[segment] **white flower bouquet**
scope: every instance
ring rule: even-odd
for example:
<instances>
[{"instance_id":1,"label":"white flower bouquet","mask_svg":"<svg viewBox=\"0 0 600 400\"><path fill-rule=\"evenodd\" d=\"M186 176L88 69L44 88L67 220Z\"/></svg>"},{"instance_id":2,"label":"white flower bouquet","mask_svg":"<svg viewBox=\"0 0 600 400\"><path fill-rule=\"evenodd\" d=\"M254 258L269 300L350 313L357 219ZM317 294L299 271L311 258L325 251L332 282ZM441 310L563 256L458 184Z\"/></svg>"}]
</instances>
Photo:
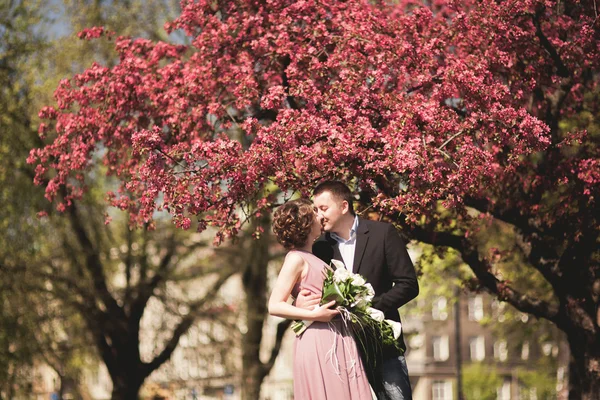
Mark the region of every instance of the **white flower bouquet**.
<instances>
[{"instance_id":1,"label":"white flower bouquet","mask_svg":"<svg viewBox=\"0 0 600 400\"><path fill-rule=\"evenodd\" d=\"M349 272L339 260L331 260L336 269L326 268L326 275L323 285L322 295L320 303L322 305L334 300L336 301L336 306L345 322L350 324L360 345L364 346L363 340L368 335L367 339L375 340L383 346L391 346L400 350L397 340L401 332L401 323L385 318L383 312L371 307L374 291L371 285L360 275ZM298 337L311 325L313 321L295 321L291 326Z\"/></svg>"}]
</instances>

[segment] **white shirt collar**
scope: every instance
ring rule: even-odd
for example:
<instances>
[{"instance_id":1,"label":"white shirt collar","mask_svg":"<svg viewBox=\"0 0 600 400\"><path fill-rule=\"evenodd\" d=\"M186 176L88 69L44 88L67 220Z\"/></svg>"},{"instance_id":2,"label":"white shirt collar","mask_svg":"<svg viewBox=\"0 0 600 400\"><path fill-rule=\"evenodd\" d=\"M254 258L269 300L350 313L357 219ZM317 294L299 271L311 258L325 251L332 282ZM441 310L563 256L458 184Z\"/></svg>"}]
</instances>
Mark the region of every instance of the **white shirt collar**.
<instances>
[{"instance_id":1,"label":"white shirt collar","mask_svg":"<svg viewBox=\"0 0 600 400\"><path fill-rule=\"evenodd\" d=\"M349 239L347 240L344 239L335 233L331 231L331 237L335 239L338 243L345 243L354 239L356 236L357 229L359 224L359 220L358 216L355 216L353 224L349 232Z\"/></svg>"}]
</instances>

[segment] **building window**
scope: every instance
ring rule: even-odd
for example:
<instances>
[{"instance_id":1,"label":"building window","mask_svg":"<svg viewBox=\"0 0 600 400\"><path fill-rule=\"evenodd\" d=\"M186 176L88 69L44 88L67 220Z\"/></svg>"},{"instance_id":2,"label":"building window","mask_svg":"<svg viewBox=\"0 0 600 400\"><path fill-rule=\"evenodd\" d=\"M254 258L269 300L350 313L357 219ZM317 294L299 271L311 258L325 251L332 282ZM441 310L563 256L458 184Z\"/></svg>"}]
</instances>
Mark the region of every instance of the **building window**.
<instances>
[{"instance_id":1,"label":"building window","mask_svg":"<svg viewBox=\"0 0 600 400\"><path fill-rule=\"evenodd\" d=\"M506 361L507 359L507 352L508 354L507 346L507 342L503 340L494 343L494 358L499 361Z\"/></svg>"},{"instance_id":2,"label":"building window","mask_svg":"<svg viewBox=\"0 0 600 400\"><path fill-rule=\"evenodd\" d=\"M411 350L414 349L418 349L422 347L424 343L425 339L424 335L421 332L420 334L416 334L409 339L409 345Z\"/></svg>"},{"instance_id":3,"label":"building window","mask_svg":"<svg viewBox=\"0 0 600 400\"><path fill-rule=\"evenodd\" d=\"M552 354L554 357L554 347L553 343L549 342L544 342L541 347L542 347L542 351L545 356L549 356Z\"/></svg>"},{"instance_id":4,"label":"building window","mask_svg":"<svg viewBox=\"0 0 600 400\"><path fill-rule=\"evenodd\" d=\"M483 361L485 357L485 340L483 336L478 336L476 337L471 337L469 340L470 356L472 361Z\"/></svg>"},{"instance_id":5,"label":"building window","mask_svg":"<svg viewBox=\"0 0 600 400\"><path fill-rule=\"evenodd\" d=\"M433 320L446 320L448 316L447 307L447 301L445 297L440 296L436 298L433 302L432 309L432 316Z\"/></svg>"},{"instance_id":6,"label":"building window","mask_svg":"<svg viewBox=\"0 0 600 400\"><path fill-rule=\"evenodd\" d=\"M566 382L566 368L562 366L559 366L557 370L557 380L556 391L559 392L563 390Z\"/></svg>"},{"instance_id":7,"label":"building window","mask_svg":"<svg viewBox=\"0 0 600 400\"><path fill-rule=\"evenodd\" d=\"M483 299L481 295L478 295L469 297L468 302L468 319L472 321L480 321L483 317Z\"/></svg>"},{"instance_id":8,"label":"building window","mask_svg":"<svg viewBox=\"0 0 600 400\"><path fill-rule=\"evenodd\" d=\"M530 350L529 341L528 343L527 341L523 343L521 351L521 359L524 360L528 360L529 358L529 354Z\"/></svg>"},{"instance_id":9,"label":"building window","mask_svg":"<svg viewBox=\"0 0 600 400\"><path fill-rule=\"evenodd\" d=\"M448 360L449 356L449 343L448 336L433 336L432 339L433 352L433 356L434 360L439 361L444 361Z\"/></svg>"},{"instance_id":10,"label":"building window","mask_svg":"<svg viewBox=\"0 0 600 400\"><path fill-rule=\"evenodd\" d=\"M497 400L511 400L511 391L510 382L509 380L505 380L503 384L497 390Z\"/></svg>"},{"instance_id":11,"label":"building window","mask_svg":"<svg viewBox=\"0 0 600 400\"><path fill-rule=\"evenodd\" d=\"M452 382L448 380L435 380L432 384L432 400L453 400Z\"/></svg>"}]
</instances>

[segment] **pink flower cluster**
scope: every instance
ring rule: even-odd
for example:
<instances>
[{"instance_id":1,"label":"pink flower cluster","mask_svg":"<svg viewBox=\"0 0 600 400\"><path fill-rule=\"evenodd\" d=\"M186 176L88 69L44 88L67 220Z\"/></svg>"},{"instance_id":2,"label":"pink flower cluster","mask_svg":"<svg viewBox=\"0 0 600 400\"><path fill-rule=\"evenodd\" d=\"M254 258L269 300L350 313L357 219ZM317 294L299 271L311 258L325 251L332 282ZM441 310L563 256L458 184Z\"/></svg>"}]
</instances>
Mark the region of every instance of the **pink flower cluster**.
<instances>
[{"instance_id":1,"label":"pink flower cluster","mask_svg":"<svg viewBox=\"0 0 600 400\"><path fill-rule=\"evenodd\" d=\"M118 38L115 45L121 61L111 69L95 64L83 73L61 83L56 92L58 108L46 107L39 114L46 120L39 130L51 140L46 147L32 150L28 161L37 165L36 182L47 179L46 196L53 200L62 186L67 188L66 204L81 195L87 173L100 162L119 183L118 189L107 197L111 205L130 211L135 224L150 221L155 210L168 210L179 227L189 228L194 217L200 230L211 224L222 228L221 235L234 235L245 217L240 211L251 205L257 214L274 203L274 188L305 191L322 178L356 179L360 186L372 190L374 205L385 212L401 211L413 219L434 211L441 200L447 207L461 207L464 197L490 197L513 185L515 173L529 167L527 155L546 149L552 143L551 128L541 120L544 110L527 107L535 91L560 91L561 82L547 77L560 75L550 54L535 44L537 28L529 16L543 3L520 0L504 2L435 2L430 6L371 4L365 1L273 0L261 5L253 1L182 1L182 16L165 26L169 30L181 29L192 38L190 47L140 39ZM599 65L599 50L592 19L584 14L572 19L551 14L555 7L548 6L541 29L561 55L574 83L569 112L583 93L582 65ZM584 182L589 197L598 191L589 185L597 182L597 173L585 172L598 164L592 161L577 164L571 176ZM80 37L98 37L103 31L100 27L83 31ZM533 178L519 184L533 186L540 181Z\"/></svg>"}]
</instances>

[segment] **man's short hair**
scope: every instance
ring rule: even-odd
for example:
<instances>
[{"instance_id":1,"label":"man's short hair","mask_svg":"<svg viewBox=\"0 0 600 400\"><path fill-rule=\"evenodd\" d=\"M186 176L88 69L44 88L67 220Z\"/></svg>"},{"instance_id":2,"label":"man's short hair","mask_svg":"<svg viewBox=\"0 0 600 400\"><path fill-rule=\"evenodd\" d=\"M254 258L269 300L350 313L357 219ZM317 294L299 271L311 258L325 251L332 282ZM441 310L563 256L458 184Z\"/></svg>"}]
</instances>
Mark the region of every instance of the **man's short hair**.
<instances>
[{"instance_id":1,"label":"man's short hair","mask_svg":"<svg viewBox=\"0 0 600 400\"><path fill-rule=\"evenodd\" d=\"M340 201L347 201L349 209L350 215L355 215L353 204L354 199L352 193L346 184L340 181L323 181L317 185L313 191L313 197L314 197L326 191L331 193L333 197Z\"/></svg>"}]
</instances>

